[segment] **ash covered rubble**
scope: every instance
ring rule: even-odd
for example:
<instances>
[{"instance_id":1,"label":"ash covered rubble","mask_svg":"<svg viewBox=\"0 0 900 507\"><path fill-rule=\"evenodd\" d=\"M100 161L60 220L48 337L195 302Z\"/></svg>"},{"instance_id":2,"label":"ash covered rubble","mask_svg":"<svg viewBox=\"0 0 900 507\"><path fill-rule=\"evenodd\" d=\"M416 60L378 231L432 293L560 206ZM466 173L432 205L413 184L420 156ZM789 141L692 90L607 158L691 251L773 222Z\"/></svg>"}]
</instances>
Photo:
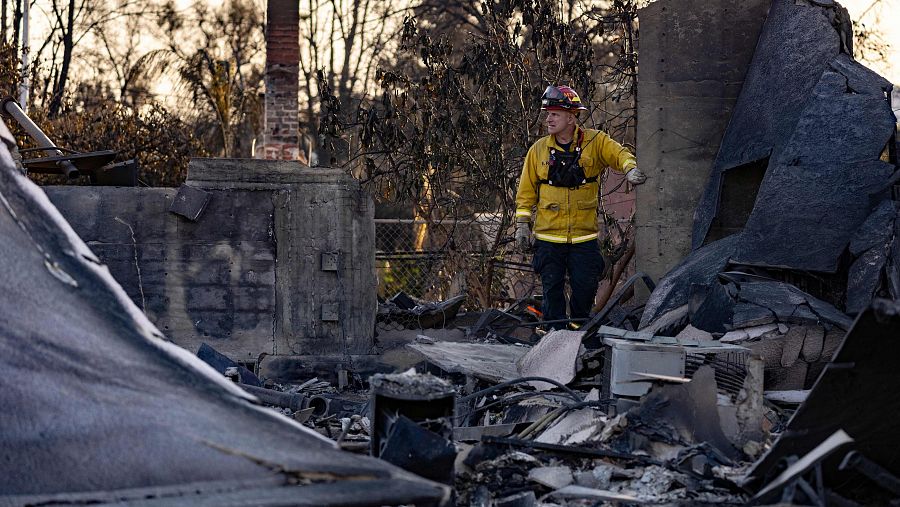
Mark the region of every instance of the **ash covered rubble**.
<instances>
[{"instance_id":1,"label":"ash covered rubble","mask_svg":"<svg viewBox=\"0 0 900 507\"><path fill-rule=\"evenodd\" d=\"M890 421L900 405L900 384L890 372L898 357L900 278L896 120L890 107L891 84L852 59L852 33L847 12L835 2L773 1L742 90L694 217L693 251L656 284L646 281L652 292L644 305L628 299L635 276L593 319L576 332L555 331L540 337L523 311L487 311L470 330L477 340L462 344L425 339L407 346L424 357L424 369L452 381L457 395L454 414L431 419L403 418L426 428L433 442L456 442L452 479L459 505L732 504L862 505L899 503L900 440ZM405 455L407 470L424 470L431 461L413 445ZM752 195L752 207L735 206L727 197L737 192ZM441 454L441 476L447 484L447 455Z\"/></svg>"},{"instance_id":2,"label":"ash covered rubble","mask_svg":"<svg viewBox=\"0 0 900 507\"><path fill-rule=\"evenodd\" d=\"M268 389L285 397L283 403L276 396L258 396L275 410L296 419L350 451L370 454L418 475L454 487L456 505L580 505L585 501L627 503L743 503L749 496L731 481L747 464L745 450L758 454L765 443L765 429L773 424L762 418L761 366L734 391L717 388L717 377L728 378L715 362L694 369L693 378L627 371L610 373L633 377L631 382L620 378L617 386L630 391L636 383L645 396L610 396L601 364L611 348L589 350L582 345L583 331L552 331L532 347L496 343L495 339L453 343L426 339L408 346L422 355L418 370L371 376L367 385L339 391L326 382L311 381L299 386L269 385ZM338 409L333 403L321 412L306 401L290 404L291 397L299 395L310 401L314 393L345 402ZM663 351L685 358L683 346L637 342L653 356ZM632 342L631 337L620 337L622 330L603 327L598 337L607 342ZM746 354L746 350L735 346L697 343L697 353L711 348ZM241 366L219 365L218 369L235 380L247 380L236 372ZM575 347L558 347L562 342L575 343ZM771 421L778 421L778 415L770 410Z\"/></svg>"},{"instance_id":3,"label":"ash covered rubble","mask_svg":"<svg viewBox=\"0 0 900 507\"><path fill-rule=\"evenodd\" d=\"M5 287L37 286L36 290L3 292L6 326L0 344L7 383L0 393L3 406L1 444L26 460L0 460L0 504L204 501L240 505L463 505L484 506L697 504L900 505L900 440L892 416L900 412L900 381L893 370L900 359L900 221L898 215L896 124L889 101L891 84L853 60L848 13L836 3L774 0L695 218L692 252L656 284L638 273L622 286L606 306L578 330L539 333L526 305L486 311L472 324L466 341L448 341L422 336L404 348L416 357L414 370L375 375L275 384L204 345L197 354L204 364L168 346L113 281L98 270L96 260L0 153L6 254ZM444 327L455 317L463 298L429 305L400 295L380 305L380 321ZM727 197L746 171L757 176L753 209L731 210ZM633 298L633 285L641 280L653 291L644 305ZM43 317L15 309L25 304L47 310ZM104 302L109 309L99 313L87 300ZM132 369L122 378L122 357ZM70 386L66 396L53 386ZM55 415L40 416L48 405Z\"/></svg>"},{"instance_id":4,"label":"ash covered rubble","mask_svg":"<svg viewBox=\"0 0 900 507\"><path fill-rule=\"evenodd\" d=\"M404 347L418 355L417 371L355 379L348 390L315 380L296 385L273 385L260 398L349 450L370 454L423 477L452 487L457 505L496 506L636 504L728 504L861 505L897 503L900 492L900 440L890 420L900 409L900 385L890 369L900 357L900 250L896 179L896 123L889 101L891 84L853 60L848 13L834 2L773 1L739 99L695 215L693 252L656 284L639 273L623 285L606 306L578 330L538 334L526 304L484 312L469 328L469 341L448 341L422 336ZM381 321L416 322L419 328L447 326L461 299L427 305L401 295L381 304ZM632 286L642 280L653 292L644 305L632 298ZM744 208L728 200L737 192L755 195L753 208ZM231 364L220 371L243 383L240 369ZM755 180L753 188L734 188Z\"/></svg>"},{"instance_id":5,"label":"ash covered rubble","mask_svg":"<svg viewBox=\"0 0 900 507\"><path fill-rule=\"evenodd\" d=\"M764 409L761 362L751 360L747 349L732 345L696 341L684 344L665 336L656 337L603 326L591 337L584 331L551 331L532 347L485 342L412 344L432 370L455 380L458 391L453 435L457 449L455 485L458 505L577 505L606 503L743 504L750 496L733 481L763 448L773 425L784 423L777 411ZM656 368L660 358L666 367Z\"/></svg>"},{"instance_id":6,"label":"ash covered rubble","mask_svg":"<svg viewBox=\"0 0 900 507\"><path fill-rule=\"evenodd\" d=\"M838 505L886 503L896 495L896 434L885 416L900 409L892 366L900 351L900 304L880 299L857 318L803 402L791 399L767 400L764 394L765 361L749 348L710 338L687 326L674 337L595 324L594 330L548 332L533 346L498 343L497 339L474 338L460 343L421 338L405 346L421 356L417 368L395 374L380 374L342 390L316 378L299 385L271 385L263 388L301 402L279 402L277 397L259 396L274 409L301 422L350 451L372 455L428 479L453 487L456 505L595 505L610 504L731 505L788 503L812 506L821 500ZM221 363L213 366L236 382L254 381L233 364ZM309 402L317 395L333 401L321 411Z\"/></svg>"}]
</instances>

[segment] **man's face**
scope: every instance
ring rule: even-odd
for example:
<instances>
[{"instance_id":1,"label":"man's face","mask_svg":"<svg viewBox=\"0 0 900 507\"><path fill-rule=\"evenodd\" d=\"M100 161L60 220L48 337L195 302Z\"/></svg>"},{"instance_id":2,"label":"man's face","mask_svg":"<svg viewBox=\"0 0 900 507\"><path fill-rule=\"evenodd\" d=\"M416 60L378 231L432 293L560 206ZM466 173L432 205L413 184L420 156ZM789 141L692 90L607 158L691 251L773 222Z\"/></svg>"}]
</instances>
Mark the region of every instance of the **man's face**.
<instances>
[{"instance_id":1,"label":"man's face","mask_svg":"<svg viewBox=\"0 0 900 507\"><path fill-rule=\"evenodd\" d=\"M574 130L574 127L576 123L576 117L574 114L567 111L557 110L550 110L546 112L547 115L545 121L549 134L555 135L560 133Z\"/></svg>"}]
</instances>

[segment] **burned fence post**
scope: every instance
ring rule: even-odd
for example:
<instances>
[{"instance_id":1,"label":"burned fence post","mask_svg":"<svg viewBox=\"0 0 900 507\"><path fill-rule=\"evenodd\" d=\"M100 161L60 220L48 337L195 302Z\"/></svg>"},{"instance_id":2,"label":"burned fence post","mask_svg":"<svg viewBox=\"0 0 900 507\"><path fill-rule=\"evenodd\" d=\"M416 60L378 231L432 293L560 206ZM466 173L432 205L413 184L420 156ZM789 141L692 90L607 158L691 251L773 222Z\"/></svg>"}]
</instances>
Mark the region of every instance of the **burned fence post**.
<instances>
[{"instance_id":1,"label":"burned fence post","mask_svg":"<svg viewBox=\"0 0 900 507\"><path fill-rule=\"evenodd\" d=\"M270 389L244 384L240 384L241 388L260 399L262 402L279 407L287 408L293 411L298 411L310 407L310 399L302 394L281 392ZM324 415L324 412L320 406L314 406L313 415L320 416Z\"/></svg>"}]
</instances>

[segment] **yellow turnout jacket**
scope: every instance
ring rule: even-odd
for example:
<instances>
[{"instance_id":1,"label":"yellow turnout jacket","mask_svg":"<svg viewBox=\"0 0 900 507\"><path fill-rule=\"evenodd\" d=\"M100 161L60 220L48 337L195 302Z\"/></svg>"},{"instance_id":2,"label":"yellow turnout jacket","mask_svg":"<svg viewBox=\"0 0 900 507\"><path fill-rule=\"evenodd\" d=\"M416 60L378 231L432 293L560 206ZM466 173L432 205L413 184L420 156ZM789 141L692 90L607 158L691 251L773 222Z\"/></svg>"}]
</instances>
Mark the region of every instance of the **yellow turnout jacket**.
<instances>
[{"instance_id":1,"label":"yellow turnout jacket","mask_svg":"<svg viewBox=\"0 0 900 507\"><path fill-rule=\"evenodd\" d=\"M579 161L587 178L598 178L583 185L573 188L558 187L540 182L548 179L549 162L551 149L563 151L552 134L539 139L528 151L521 174L516 199L516 222L531 221L532 209L536 206L533 230L536 239L557 243L578 243L596 239L598 235L599 177L607 166L623 174L636 166L635 158L627 149L599 130L577 128L568 151L574 151L581 132L585 133L581 142L582 153Z\"/></svg>"}]
</instances>

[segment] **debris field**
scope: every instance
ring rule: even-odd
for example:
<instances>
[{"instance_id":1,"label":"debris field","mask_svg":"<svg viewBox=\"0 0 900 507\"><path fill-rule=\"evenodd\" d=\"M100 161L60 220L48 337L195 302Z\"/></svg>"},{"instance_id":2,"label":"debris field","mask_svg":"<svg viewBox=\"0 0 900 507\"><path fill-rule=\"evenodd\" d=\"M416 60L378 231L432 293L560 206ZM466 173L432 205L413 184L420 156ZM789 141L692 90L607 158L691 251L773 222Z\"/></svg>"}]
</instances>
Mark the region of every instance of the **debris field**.
<instances>
[{"instance_id":1,"label":"debris field","mask_svg":"<svg viewBox=\"0 0 900 507\"><path fill-rule=\"evenodd\" d=\"M900 412L900 377L892 370L900 360L900 236L896 122L890 103L890 83L854 60L848 12L834 2L774 0L694 219L692 252L657 283L639 273L621 285L608 304L578 329L546 329L528 310L530 297L506 308L460 313L465 295L440 302L418 301L403 293L380 303L377 320L420 329L420 336L402 345L406 363L384 364L387 373L275 383L217 351L211 341L193 355L169 343L129 299L37 188L14 168L7 154L16 144L1 126L0 165L2 282L0 352L4 381L0 394L0 506L111 503L151 505L455 505L511 507L589 505L900 505L900 437L894 417ZM753 209L729 208L727 186L755 180ZM719 226L725 215L744 224L741 231L724 237ZM458 329L457 339L429 337L432 328ZM634 296L637 282L652 289L646 302Z\"/></svg>"}]
</instances>

